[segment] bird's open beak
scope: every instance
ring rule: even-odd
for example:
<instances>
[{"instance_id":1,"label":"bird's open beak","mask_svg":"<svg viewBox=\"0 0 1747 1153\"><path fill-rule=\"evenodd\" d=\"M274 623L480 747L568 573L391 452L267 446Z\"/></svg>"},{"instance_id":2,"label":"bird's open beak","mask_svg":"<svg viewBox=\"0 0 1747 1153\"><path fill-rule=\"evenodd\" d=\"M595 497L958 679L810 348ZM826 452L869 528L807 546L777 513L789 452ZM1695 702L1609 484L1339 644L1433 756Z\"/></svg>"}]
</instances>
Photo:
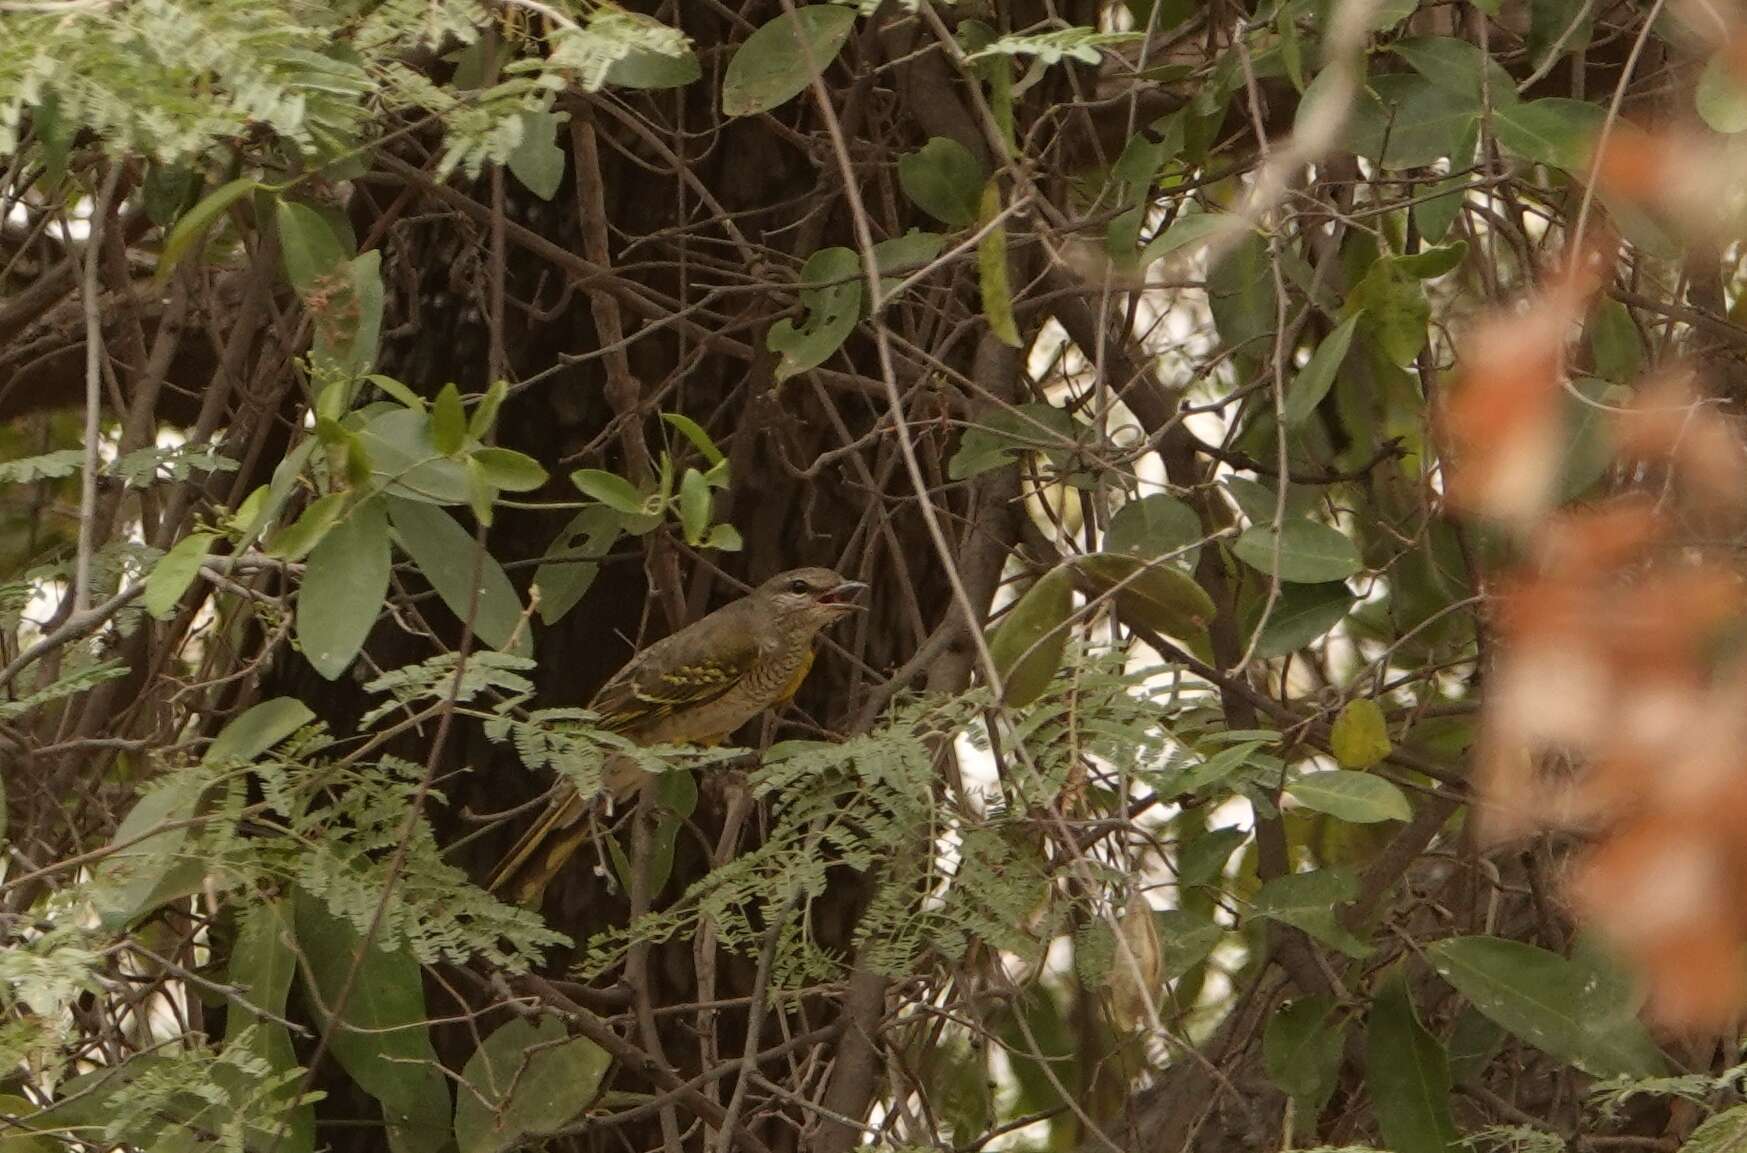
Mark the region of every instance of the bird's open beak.
<instances>
[{"instance_id":1,"label":"bird's open beak","mask_svg":"<svg viewBox=\"0 0 1747 1153\"><path fill-rule=\"evenodd\" d=\"M831 590L820 595L818 599L821 604L845 610L858 610L866 607L856 602L858 598L868 587L865 583L857 581L844 581Z\"/></svg>"}]
</instances>

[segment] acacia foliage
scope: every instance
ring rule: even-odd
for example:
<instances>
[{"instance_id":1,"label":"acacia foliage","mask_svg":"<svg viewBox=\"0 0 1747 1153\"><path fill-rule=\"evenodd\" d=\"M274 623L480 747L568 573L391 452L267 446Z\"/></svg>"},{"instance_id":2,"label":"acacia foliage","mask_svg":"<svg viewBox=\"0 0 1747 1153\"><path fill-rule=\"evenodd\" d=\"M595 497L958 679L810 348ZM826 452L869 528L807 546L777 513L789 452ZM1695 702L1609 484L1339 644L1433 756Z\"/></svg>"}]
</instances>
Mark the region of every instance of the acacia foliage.
<instances>
[{"instance_id":1,"label":"acacia foliage","mask_svg":"<svg viewBox=\"0 0 1747 1153\"><path fill-rule=\"evenodd\" d=\"M1741 326L1736 321L1741 42L1728 14L1684 5L1086 2L680 5L0 2L0 556L0 754L5 755L0 1145L497 1151L534 1143L844 1150L861 1141L926 1148L1336 1146L1730 1145L1742 1123L1733 1050L1660 1030L1717 1024L1740 1004L1732 759L1734 731ZM874 584L871 612L833 633L798 704L726 750L636 749L593 725L586 696L629 652L774 570L822 562ZM507 907L475 885L556 774L592 792L609 757L634 757L656 782L604 827L539 911ZM1546 824L1604 836L1598 853L1535 835Z\"/></svg>"}]
</instances>

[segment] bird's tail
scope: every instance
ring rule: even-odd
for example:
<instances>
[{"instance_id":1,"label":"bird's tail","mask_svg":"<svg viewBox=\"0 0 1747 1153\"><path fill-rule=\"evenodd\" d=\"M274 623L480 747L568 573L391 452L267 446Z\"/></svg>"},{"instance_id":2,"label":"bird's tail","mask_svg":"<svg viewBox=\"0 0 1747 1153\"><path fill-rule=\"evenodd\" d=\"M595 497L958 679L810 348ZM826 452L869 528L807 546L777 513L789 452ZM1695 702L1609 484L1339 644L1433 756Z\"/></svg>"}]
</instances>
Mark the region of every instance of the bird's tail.
<instances>
[{"instance_id":1,"label":"bird's tail","mask_svg":"<svg viewBox=\"0 0 1747 1153\"><path fill-rule=\"evenodd\" d=\"M594 823L590 818L591 803L573 787L567 787L557 795L540 818L518 840L495 869L485 885L489 892L502 894L520 906L538 907L546 886L591 837ZM621 758L613 758L608 765L606 789L616 799L634 792L644 774L633 763L615 764Z\"/></svg>"}]
</instances>

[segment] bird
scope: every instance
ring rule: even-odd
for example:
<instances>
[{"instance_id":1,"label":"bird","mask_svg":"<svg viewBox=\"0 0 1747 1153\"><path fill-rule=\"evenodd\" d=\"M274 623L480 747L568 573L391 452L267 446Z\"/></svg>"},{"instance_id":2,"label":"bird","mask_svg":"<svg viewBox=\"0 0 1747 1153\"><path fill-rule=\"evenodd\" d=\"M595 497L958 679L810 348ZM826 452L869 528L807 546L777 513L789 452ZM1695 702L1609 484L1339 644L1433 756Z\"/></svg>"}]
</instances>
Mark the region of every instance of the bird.
<instances>
[{"instance_id":1,"label":"bird","mask_svg":"<svg viewBox=\"0 0 1747 1153\"><path fill-rule=\"evenodd\" d=\"M589 705L602 729L624 736L639 745L671 744L716 745L766 709L786 703L798 690L813 665L815 637L836 620L862 607L856 599L869 587L821 566L779 572L751 591L641 651L601 687ZM515 843L487 880L487 891L509 894L519 906L537 905L546 886L590 836L587 815L592 801L567 784L555 796L540 819ZM602 790L616 801L634 795L649 776L625 758L606 772Z\"/></svg>"}]
</instances>

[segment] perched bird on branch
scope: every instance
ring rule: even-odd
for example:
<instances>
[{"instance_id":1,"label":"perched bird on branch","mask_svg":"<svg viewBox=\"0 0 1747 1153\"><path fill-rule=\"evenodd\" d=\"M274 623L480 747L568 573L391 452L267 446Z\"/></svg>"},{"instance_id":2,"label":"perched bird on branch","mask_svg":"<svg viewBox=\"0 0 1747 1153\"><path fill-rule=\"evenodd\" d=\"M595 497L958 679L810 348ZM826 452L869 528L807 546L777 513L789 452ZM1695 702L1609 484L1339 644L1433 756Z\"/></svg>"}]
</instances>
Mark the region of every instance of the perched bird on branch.
<instances>
[{"instance_id":1,"label":"perched bird on branch","mask_svg":"<svg viewBox=\"0 0 1747 1153\"><path fill-rule=\"evenodd\" d=\"M642 744L716 745L758 714L793 697L813 665L813 640L822 629L860 606L855 601L866 586L822 567L794 569L771 577L751 593L720 608L639 653L597 693L589 707L600 715L600 726ZM522 904L536 904L548 882L589 838L589 799L567 785L557 794L540 820L523 835L494 871L486 886ZM649 776L627 761L610 762L602 790L616 801L632 796Z\"/></svg>"}]
</instances>

